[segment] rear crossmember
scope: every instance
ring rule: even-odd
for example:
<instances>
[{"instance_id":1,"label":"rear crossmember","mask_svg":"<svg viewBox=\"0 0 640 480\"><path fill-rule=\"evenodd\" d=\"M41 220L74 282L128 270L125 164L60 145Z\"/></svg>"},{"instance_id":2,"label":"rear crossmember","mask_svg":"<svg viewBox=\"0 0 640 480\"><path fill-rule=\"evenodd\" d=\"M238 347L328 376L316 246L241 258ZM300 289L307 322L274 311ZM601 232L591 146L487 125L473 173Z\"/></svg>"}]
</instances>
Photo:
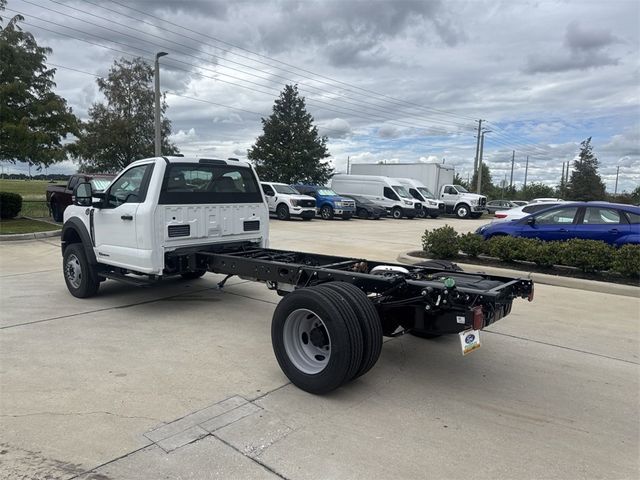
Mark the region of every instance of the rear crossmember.
<instances>
[{"instance_id":1,"label":"rear crossmember","mask_svg":"<svg viewBox=\"0 0 640 480\"><path fill-rule=\"evenodd\" d=\"M167 252L167 262L182 271L205 269L215 273L263 282L282 295L295 290L335 282L344 282L354 285L364 292L377 309L385 336L396 336L413 330L432 335L455 333L469 329L481 329L508 315L515 297L533 299L533 281L526 279L516 279L461 271L453 264L436 267L425 265L410 266L319 254L251 247L243 245L220 251L195 250Z\"/></svg>"}]
</instances>

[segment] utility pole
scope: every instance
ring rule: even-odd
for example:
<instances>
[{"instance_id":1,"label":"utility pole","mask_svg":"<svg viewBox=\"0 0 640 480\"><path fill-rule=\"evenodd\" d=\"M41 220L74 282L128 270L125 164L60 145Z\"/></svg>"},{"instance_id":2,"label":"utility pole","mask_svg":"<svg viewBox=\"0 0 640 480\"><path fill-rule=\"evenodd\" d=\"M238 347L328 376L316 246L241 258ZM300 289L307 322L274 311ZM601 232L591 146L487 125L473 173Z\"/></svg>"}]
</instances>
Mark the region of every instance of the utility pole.
<instances>
[{"instance_id":1,"label":"utility pole","mask_svg":"<svg viewBox=\"0 0 640 480\"><path fill-rule=\"evenodd\" d=\"M480 145L480 141L482 125L483 120L479 118L478 122L477 141L475 157L474 162L474 166L473 173L476 174L478 168L478 164Z\"/></svg>"},{"instance_id":2,"label":"utility pole","mask_svg":"<svg viewBox=\"0 0 640 480\"><path fill-rule=\"evenodd\" d=\"M566 188L565 181L565 162L563 162L562 167L562 172L560 185L560 189L561 195L564 195L564 189Z\"/></svg>"},{"instance_id":3,"label":"utility pole","mask_svg":"<svg viewBox=\"0 0 640 480\"><path fill-rule=\"evenodd\" d=\"M349 174L350 172L350 156L348 156L347 161L347 172L345 173Z\"/></svg>"},{"instance_id":4,"label":"utility pole","mask_svg":"<svg viewBox=\"0 0 640 480\"><path fill-rule=\"evenodd\" d=\"M618 164L617 168L615 184L614 195L617 195L618 182L619 172L620 167Z\"/></svg>"},{"instance_id":5,"label":"utility pole","mask_svg":"<svg viewBox=\"0 0 640 480\"><path fill-rule=\"evenodd\" d=\"M483 157L484 137L485 134L491 132L491 130L482 131L481 135L479 155L479 159L477 171L477 189L476 193L479 194L481 193L482 181L482 161Z\"/></svg>"},{"instance_id":6,"label":"utility pole","mask_svg":"<svg viewBox=\"0 0 640 480\"><path fill-rule=\"evenodd\" d=\"M524 183L523 187L523 191L526 189L527 181L528 170L529 156L527 155L526 159L525 172Z\"/></svg>"},{"instance_id":7,"label":"utility pole","mask_svg":"<svg viewBox=\"0 0 640 480\"><path fill-rule=\"evenodd\" d=\"M509 188L511 190L513 186L513 178L514 168L515 154L515 150L513 150L512 153L511 173L510 179Z\"/></svg>"},{"instance_id":8,"label":"utility pole","mask_svg":"<svg viewBox=\"0 0 640 480\"><path fill-rule=\"evenodd\" d=\"M155 156L158 157L162 155L161 144L162 140L161 135L161 120L160 97L159 61L160 57L168 55L168 52L158 52L155 56L155 60L154 65L155 69L154 73L155 87L155 149L154 147Z\"/></svg>"}]
</instances>

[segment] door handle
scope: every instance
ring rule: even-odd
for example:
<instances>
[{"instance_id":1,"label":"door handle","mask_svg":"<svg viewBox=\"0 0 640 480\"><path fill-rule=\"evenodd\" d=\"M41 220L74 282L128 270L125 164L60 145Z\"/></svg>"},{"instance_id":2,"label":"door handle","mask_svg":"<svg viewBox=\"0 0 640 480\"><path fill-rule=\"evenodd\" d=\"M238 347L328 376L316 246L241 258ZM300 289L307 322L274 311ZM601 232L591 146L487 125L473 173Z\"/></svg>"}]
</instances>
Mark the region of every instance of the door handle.
<instances>
[{"instance_id":1,"label":"door handle","mask_svg":"<svg viewBox=\"0 0 640 480\"><path fill-rule=\"evenodd\" d=\"M131 215L122 215L121 218L123 220L129 220L127 221L133 220L133 216Z\"/></svg>"},{"instance_id":2,"label":"door handle","mask_svg":"<svg viewBox=\"0 0 640 480\"><path fill-rule=\"evenodd\" d=\"M609 230L609 233L616 234L618 233L618 229L613 229Z\"/></svg>"}]
</instances>

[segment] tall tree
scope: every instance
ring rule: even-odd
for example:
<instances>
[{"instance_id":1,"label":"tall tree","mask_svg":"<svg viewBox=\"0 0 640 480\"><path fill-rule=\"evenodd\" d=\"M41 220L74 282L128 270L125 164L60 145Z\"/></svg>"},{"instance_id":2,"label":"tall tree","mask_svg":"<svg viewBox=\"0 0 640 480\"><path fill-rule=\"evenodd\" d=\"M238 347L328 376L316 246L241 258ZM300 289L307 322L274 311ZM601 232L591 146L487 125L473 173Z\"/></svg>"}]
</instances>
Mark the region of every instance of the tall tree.
<instances>
[{"instance_id":1,"label":"tall tree","mask_svg":"<svg viewBox=\"0 0 640 480\"><path fill-rule=\"evenodd\" d=\"M455 172L453 182L453 184L458 185L465 187L468 191L471 187L467 184L469 183L461 177L458 172Z\"/></svg>"},{"instance_id":2,"label":"tall tree","mask_svg":"<svg viewBox=\"0 0 640 480\"><path fill-rule=\"evenodd\" d=\"M482 162L482 169L481 194L489 197L493 197L495 188L492 182L492 177L489 168L486 163ZM475 172L472 178L470 187L468 191L476 192L477 184L477 177L479 173Z\"/></svg>"},{"instance_id":3,"label":"tall tree","mask_svg":"<svg viewBox=\"0 0 640 480\"><path fill-rule=\"evenodd\" d=\"M591 137L581 142L581 148L577 160L574 161L574 167L567 188L570 199L577 201L602 200L605 196L605 186L598 172L598 166L599 162L593 153L591 143Z\"/></svg>"},{"instance_id":4,"label":"tall tree","mask_svg":"<svg viewBox=\"0 0 640 480\"><path fill-rule=\"evenodd\" d=\"M333 172L331 166L323 160L330 156L326 145L327 138L319 135L312 116L306 111L305 98L299 96L297 86L286 85L273 107L273 113L267 118L262 118L263 134L258 137L255 143L248 151L248 158L254 161L259 175L263 180L290 183L305 182L323 184L327 182Z\"/></svg>"},{"instance_id":5,"label":"tall tree","mask_svg":"<svg viewBox=\"0 0 640 480\"><path fill-rule=\"evenodd\" d=\"M71 148L73 156L80 161L81 170L90 172L94 171L113 172L118 171L135 160L154 156L155 118L153 74L153 68L139 58L128 60L123 58L115 61L106 78L98 78L97 83L107 103L94 103L89 110L89 120L83 123L79 139ZM163 94L161 101L162 125L162 154L167 155L178 153L178 149L168 138L171 133L171 123L164 115L168 106Z\"/></svg>"},{"instance_id":6,"label":"tall tree","mask_svg":"<svg viewBox=\"0 0 640 480\"><path fill-rule=\"evenodd\" d=\"M4 27L0 19L0 160L12 162L23 162L42 168L66 158L66 150L61 141L69 135L77 132L77 120L63 98L53 93L55 69L49 69L46 65L47 55L53 51L49 48L39 46L32 34L21 29L18 23L24 19L18 15L10 19ZM0 11L4 10L6 0L0 0Z\"/></svg>"}]
</instances>

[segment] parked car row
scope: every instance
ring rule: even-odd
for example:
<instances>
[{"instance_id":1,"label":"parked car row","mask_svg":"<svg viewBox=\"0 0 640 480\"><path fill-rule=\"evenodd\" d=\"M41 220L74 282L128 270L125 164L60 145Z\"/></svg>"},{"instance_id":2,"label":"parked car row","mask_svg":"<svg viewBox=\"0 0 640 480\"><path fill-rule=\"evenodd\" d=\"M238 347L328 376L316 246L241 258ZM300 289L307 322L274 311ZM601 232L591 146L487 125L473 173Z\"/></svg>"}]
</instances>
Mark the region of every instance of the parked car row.
<instances>
[{"instance_id":1,"label":"parked car row","mask_svg":"<svg viewBox=\"0 0 640 480\"><path fill-rule=\"evenodd\" d=\"M621 246L627 244L640 244L640 207L606 202L564 202L545 202L533 203L523 207L516 208L514 213L508 215L502 219L480 227L476 232L486 239L502 235L539 239L547 241L561 241L575 238L602 241L615 246Z\"/></svg>"}]
</instances>

